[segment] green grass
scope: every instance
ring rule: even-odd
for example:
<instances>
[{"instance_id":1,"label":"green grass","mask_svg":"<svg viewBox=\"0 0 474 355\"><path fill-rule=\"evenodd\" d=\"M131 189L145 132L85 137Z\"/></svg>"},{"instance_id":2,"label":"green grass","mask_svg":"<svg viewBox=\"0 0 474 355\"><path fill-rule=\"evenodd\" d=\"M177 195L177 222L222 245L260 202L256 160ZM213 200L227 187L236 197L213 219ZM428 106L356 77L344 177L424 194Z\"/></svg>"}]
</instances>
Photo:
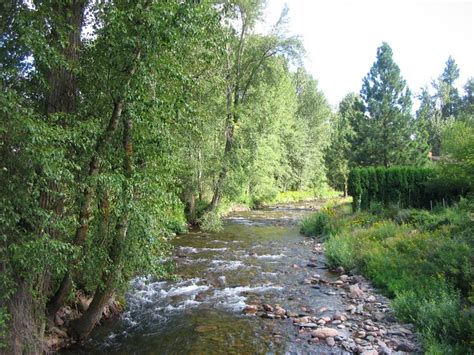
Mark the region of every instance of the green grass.
<instances>
[{"instance_id":1,"label":"green grass","mask_svg":"<svg viewBox=\"0 0 474 355\"><path fill-rule=\"evenodd\" d=\"M342 266L348 270L364 274L384 293L393 298L393 305L398 319L415 324L422 340L426 353L435 354L459 354L472 353L474 349L474 256L474 226L472 214L472 202L465 200L455 207L431 211L410 209L406 210L382 209L352 214L348 210L348 205L326 210L313 216L301 223L302 232L308 235L326 235L326 256L331 267Z\"/></svg>"}]
</instances>

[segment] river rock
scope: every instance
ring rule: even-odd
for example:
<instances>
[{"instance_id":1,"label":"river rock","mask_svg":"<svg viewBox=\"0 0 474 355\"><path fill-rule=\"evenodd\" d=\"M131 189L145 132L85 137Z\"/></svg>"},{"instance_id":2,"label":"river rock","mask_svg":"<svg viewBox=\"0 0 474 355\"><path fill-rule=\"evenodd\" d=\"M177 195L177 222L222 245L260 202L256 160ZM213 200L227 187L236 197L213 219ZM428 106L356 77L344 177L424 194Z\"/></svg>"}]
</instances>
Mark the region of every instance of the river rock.
<instances>
[{"instance_id":1,"label":"river rock","mask_svg":"<svg viewBox=\"0 0 474 355\"><path fill-rule=\"evenodd\" d=\"M243 313L248 314L255 314L257 313L258 309L257 305L248 305L243 309Z\"/></svg>"},{"instance_id":2,"label":"river rock","mask_svg":"<svg viewBox=\"0 0 474 355\"><path fill-rule=\"evenodd\" d=\"M366 332L362 330L360 330L356 332L356 336L360 338L365 338L366 334Z\"/></svg>"},{"instance_id":3,"label":"river rock","mask_svg":"<svg viewBox=\"0 0 474 355\"><path fill-rule=\"evenodd\" d=\"M50 330L52 334L53 334L59 337L60 338L68 338L68 334L63 330L60 329L56 327L52 327Z\"/></svg>"},{"instance_id":4,"label":"river rock","mask_svg":"<svg viewBox=\"0 0 474 355\"><path fill-rule=\"evenodd\" d=\"M363 355L378 355L378 352L377 351L372 349L373 350L365 350L360 354Z\"/></svg>"},{"instance_id":5,"label":"river rock","mask_svg":"<svg viewBox=\"0 0 474 355\"><path fill-rule=\"evenodd\" d=\"M392 352L385 342L378 340L377 343L379 347L379 354L382 355L391 355L392 353Z\"/></svg>"},{"instance_id":6,"label":"river rock","mask_svg":"<svg viewBox=\"0 0 474 355\"><path fill-rule=\"evenodd\" d=\"M344 274L345 273L345 269L341 266L340 266L336 268L335 271L340 274Z\"/></svg>"},{"instance_id":7,"label":"river rock","mask_svg":"<svg viewBox=\"0 0 474 355\"><path fill-rule=\"evenodd\" d=\"M268 312L270 313L264 313L262 316L263 318L274 319L276 318L276 315L272 313Z\"/></svg>"},{"instance_id":8,"label":"river rock","mask_svg":"<svg viewBox=\"0 0 474 355\"><path fill-rule=\"evenodd\" d=\"M324 328L320 328L313 331L311 333L312 336L315 337L319 338L324 339L328 337L334 337L338 335L339 334L337 330L332 328L328 328L326 327Z\"/></svg>"},{"instance_id":9,"label":"river rock","mask_svg":"<svg viewBox=\"0 0 474 355\"><path fill-rule=\"evenodd\" d=\"M314 323L299 323L300 328L301 327L312 328L317 328L318 326L318 324Z\"/></svg>"},{"instance_id":10,"label":"river rock","mask_svg":"<svg viewBox=\"0 0 474 355\"><path fill-rule=\"evenodd\" d=\"M360 298L362 297L364 293L356 283L355 285L351 285L349 289L351 299L352 298Z\"/></svg>"},{"instance_id":11,"label":"river rock","mask_svg":"<svg viewBox=\"0 0 474 355\"><path fill-rule=\"evenodd\" d=\"M268 304L263 304L263 309L268 312L272 312L274 311L274 307Z\"/></svg>"},{"instance_id":12,"label":"river rock","mask_svg":"<svg viewBox=\"0 0 474 355\"><path fill-rule=\"evenodd\" d=\"M283 307L277 305L276 307L275 305L274 311L273 313L278 316L282 316L286 314L286 310L282 308Z\"/></svg>"},{"instance_id":13,"label":"river rock","mask_svg":"<svg viewBox=\"0 0 474 355\"><path fill-rule=\"evenodd\" d=\"M345 274L341 275L340 275L339 279L344 282L347 282L349 280L349 276Z\"/></svg>"},{"instance_id":14,"label":"river rock","mask_svg":"<svg viewBox=\"0 0 474 355\"><path fill-rule=\"evenodd\" d=\"M372 302L370 303L376 302L376 300L375 296L372 295L366 298L367 303L368 302Z\"/></svg>"},{"instance_id":15,"label":"river rock","mask_svg":"<svg viewBox=\"0 0 474 355\"><path fill-rule=\"evenodd\" d=\"M325 340L328 346L333 347L334 347L336 343L334 338L332 337L327 337Z\"/></svg>"},{"instance_id":16,"label":"river rock","mask_svg":"<svg viewBox=\"0 0 474 355\"><path fill-rule=\"evenodd\" d=\"M55 318L55 323L57 326L61 326L64 325L64 320L57 314L56 313L54 320Z\"/></svg>"},{"instance_id":17,"label":"river rock","mask_svg":"<svg viewBox=\"0 0 474 355\"><path fill-rule=\"evenodd\" d=\"M332 318L334 320L339 320L341 321L344 316L341 312L337 311L335 311Z\"/></svg>"},{"instance_id":18,"label":"river rock","mask_svg":"<svg viewBox=\"0 0 474 355\"><path fill-rule=\"evenodd\" d=\"M345 309L347 311L353 313L356 311L356 306L352 304L348 305Z\"/></svg>"},{"instance_id":19,"label":"river rock","mask_svg":"<svg viewBox=\"0 0 474 355\"><path fill-rule=\"evenodd\" d=\"M416 351L416 347L412 344L408 342L403 342L399 344L398 345L395 350L397 351L401 351L411 353L409 352L414 352Z\"/></svg>"},{"instance_id":20,"label":"river rock","mask_svg":"<svg viewBox=\"0 0 474 355\"><path fill-rule=\"evenodd\" d=\"M294 323L298 324L303 323L308 323L310 322L308 317L304 316L305 317L296 318L294 319Z\"/></svg>"}]
</instances>

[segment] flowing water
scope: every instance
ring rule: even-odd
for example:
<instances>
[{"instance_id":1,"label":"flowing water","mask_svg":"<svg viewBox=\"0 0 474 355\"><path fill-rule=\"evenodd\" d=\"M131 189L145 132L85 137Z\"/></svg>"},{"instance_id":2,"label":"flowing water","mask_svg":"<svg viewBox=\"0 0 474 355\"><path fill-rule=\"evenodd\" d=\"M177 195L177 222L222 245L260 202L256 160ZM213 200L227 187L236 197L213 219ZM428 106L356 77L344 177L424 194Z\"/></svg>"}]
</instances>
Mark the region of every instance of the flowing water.
<instances>
[{"instance_id":1,"label":"flowing water","mask_svg":"<svg viewBox=\"0 0 474 355\"><path fill-rule=\"evenodd\" d=\"M299 313L324 307L337 309L342 307L340 299L335 293L323 288L311 288L302 281L317 272L327 279L335 279L325 268L324 261L320 255L316 260L312 250L313 240L302 237L298 232L297 221L316 209L316 203L301 203L293 205L284 205L255 211L234 213L226 219L223 231L218 233L207 233L196 231L177 236L173 242L176 247L175 260L180 281L157 281L147 277L136 278L127 297L127 311L117 320L103 325L96 330L91 339L80 347L65 353L100 354L104 353L125 354L222 354L341 353L339 349L311 344L298 338L298 328L293 325L290 319L269 319L241 314L247 304L278 304L289 311ZM318 266L307 267L310 261Z\"/></svg>"}]
</instances>

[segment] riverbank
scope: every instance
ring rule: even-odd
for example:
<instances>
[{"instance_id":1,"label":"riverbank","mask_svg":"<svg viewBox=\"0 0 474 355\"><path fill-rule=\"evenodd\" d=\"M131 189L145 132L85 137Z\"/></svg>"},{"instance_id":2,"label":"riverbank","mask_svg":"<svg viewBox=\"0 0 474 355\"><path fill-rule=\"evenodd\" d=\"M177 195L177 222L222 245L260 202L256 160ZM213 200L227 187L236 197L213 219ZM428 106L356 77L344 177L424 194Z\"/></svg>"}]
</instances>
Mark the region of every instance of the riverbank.
<instances>
[{"instance_id":1,"label":"riverbank","mask_svg":"<svg viewBox=\"0 0 474 355\"><path fill-rule=\"evenodd\" d=\"M61 307L55 315L54 320L50 320L47 324L43 341L44 347L44 352L48 354L57 352L62 349L67 348L77 343L77 339L71 336L69 332L69 327L70 323L79 318L86 312L89 306L92 301L92 297L85 295L79 291L75 294L74 301L68 305ZM120 316L124 309L124 305L113 296L109 301L107 305L104 306L99 324Z\"/></svg>"},{"instance_id":2,"label":"riverbank","mask_svg":"<svg viewBox=\"0 0 474 355\"><path fill-rule=\"evenodd\" d=\"M433 211L419 210L377 209L353 214L349 205L342 205L335 208L327 208L302 222L302 231L308 235L317 236L325 241L328 263L330 267L342 266L347 270L365 275L385 294L391 298L394 314L399 320L415 324L417 333L427 354L443 354L447 353L464 354L473 351L474 327L474 315L472 303L473 278L474 272L472 235L473 231L472 204L469 200L463 200L460 204L451 208L440 208Z\"/></svg>"},{"instance_id":3,"label":"riverbank","mask_svg":"<svg viewBox=\"0 0 474 355\"><path fill-rule=\"evenodd\" d=\"M302 281L306 287L321 290L326 295L340 298L342 305L338 310L328 306L317 308L303 307L296 312L286 310L279 305L262 304L258 305L249 305L244 308L243 313L269 319L289 319L298 331L295 341L308 343L316 347L326 346L344 352L367 355L390 354L422 353L412 324L400 324L395 321L394 313L390 306L389 298L379 294L362 275L348 275L343 267L338 267L329 279L316 272ZM325 260L323 246L317 242L313 242L311 247L315 256L306 264L306 268L317 268L317 260ZM282 335L276 334L277 338Z\"/></svg>"}]
</instances>

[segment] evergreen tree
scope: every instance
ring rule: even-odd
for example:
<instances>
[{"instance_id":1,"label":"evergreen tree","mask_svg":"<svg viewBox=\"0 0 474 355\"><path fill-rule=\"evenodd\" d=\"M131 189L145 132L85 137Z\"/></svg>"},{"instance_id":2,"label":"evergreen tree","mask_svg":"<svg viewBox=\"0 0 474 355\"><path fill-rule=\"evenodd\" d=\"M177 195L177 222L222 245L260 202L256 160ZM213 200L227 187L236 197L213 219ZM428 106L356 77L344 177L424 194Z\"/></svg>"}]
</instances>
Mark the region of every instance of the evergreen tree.
<instances>
[{"instance_id":1,"label":"evergreen tree","mask_svg":"<svg viewBox=\"0 0 474 355\"><path fill-rule=\"evenodd\" d=\"M377 51L377 58L370 71L364 79L361 91L361 96L364 103L365 115L361 127L364 133L363 140L362 155L365 159L360 162L364 165L383 165L383 166L412 164L415 156L425 154L419 148L416 133L413 129L414 125L412 121L411 112L412 103L410 91L400 73L400 69L393 59L393 51L385 41Z\"/></svg>"},{"instance_id":2,"label":"evergreen tree","mask_svg":"<svg viewBox=\"0 0 474 355\"><path fill-rule=\"evenodd\" d=\"M452 116L456 116L459 110L461 104L461 100L459 93L457 89L454 85L454 83L459 77L459 69L454 59L450 56L446 62L445 68L443 72L440 76L437 83L434 84L434 87L438 90L436 96L441 112L443 118L447 118Z\"/></svg>"},{"instance_id":3,"label":"evergreen tree","mask_svg":"<svg viewBox=\"0 0 474 355\"><path fill-rule=\"evenodd\" d=\"M461 109L460 118L463 120L470 119L468 118L473 119L474 113L474 78L472 77L470 78L469 78L464 86L464 90L465 94L462 98L462 105Z\"/></svg>"}]
</instances>

